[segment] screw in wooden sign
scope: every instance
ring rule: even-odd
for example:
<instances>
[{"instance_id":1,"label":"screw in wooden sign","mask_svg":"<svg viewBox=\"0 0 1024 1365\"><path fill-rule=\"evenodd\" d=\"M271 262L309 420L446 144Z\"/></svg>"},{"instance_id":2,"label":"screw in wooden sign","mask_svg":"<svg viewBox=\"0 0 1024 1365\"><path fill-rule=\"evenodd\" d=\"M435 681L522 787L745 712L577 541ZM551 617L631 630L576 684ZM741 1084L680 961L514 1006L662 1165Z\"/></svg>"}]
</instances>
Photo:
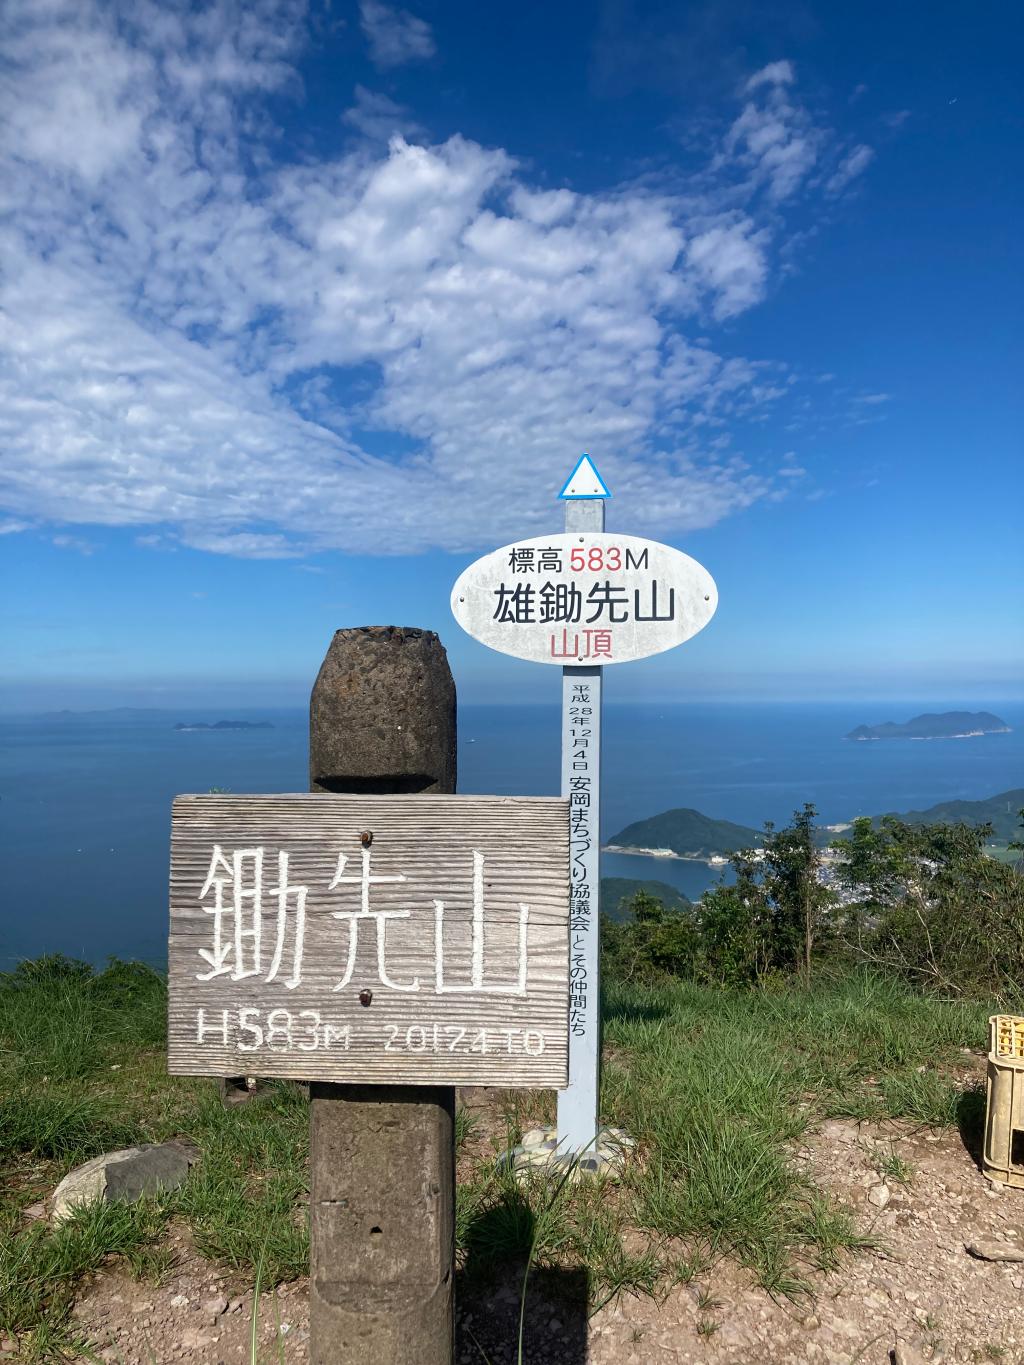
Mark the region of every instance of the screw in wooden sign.
<instances>
[{"instance_id":1,"label":"screw in wooden sign","mask_svg":"<svg viewBox=\"0 0 1024 1365\"><path fill-rule=\"evenodd\" d=\"M597 1140L600 1069L599 894L601 717L603 667L656 655L689 639L706 625L717 609L717 589L711 576L697 561L669 546L630 535L605 532L605 499L612 496L589 455L582 456L560 493L565 502L565 532L520 540L482 557L462 572L452 591L451 606L458 623L482 644L517 657L562 667L562 793L570 809L570 1007L569 1086L558 1097L558 1137L561 1151L581 1154Z\"/></svg>"}]
</instances>

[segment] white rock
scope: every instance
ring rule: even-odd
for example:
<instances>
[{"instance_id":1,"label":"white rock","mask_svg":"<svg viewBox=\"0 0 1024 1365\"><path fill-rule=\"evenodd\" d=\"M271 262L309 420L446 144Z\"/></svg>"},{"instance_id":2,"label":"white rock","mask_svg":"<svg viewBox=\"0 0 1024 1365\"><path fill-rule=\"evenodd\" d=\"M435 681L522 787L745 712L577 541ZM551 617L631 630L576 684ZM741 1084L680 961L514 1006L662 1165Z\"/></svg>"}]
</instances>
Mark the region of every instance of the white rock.
<instances>
[{"instance_id":1,"label":"white rock","mask_svg":"<svg viewBox=\"0 0 1024 1365\"><path fill-rule=\"evenodd\" d=\"M523 1135L522 1146L527 1147L538 1147L554 1135L551 1130L544 1128L535 1128L528 1131Z\"/></svg>"},{"instance_id":2,"label":"white rock","mask_svg":"<svg viewBox=\"0 0 1024 1365\"><path fill-rule=\"evenodd\" d=\"M876 1207L883 1208L887 1205L891 1197L891 1193L888 1187L884 1184L880 1183L875 1185L868 1190L867 1198L870 1203Z\"/></svg>"}]
</instances>

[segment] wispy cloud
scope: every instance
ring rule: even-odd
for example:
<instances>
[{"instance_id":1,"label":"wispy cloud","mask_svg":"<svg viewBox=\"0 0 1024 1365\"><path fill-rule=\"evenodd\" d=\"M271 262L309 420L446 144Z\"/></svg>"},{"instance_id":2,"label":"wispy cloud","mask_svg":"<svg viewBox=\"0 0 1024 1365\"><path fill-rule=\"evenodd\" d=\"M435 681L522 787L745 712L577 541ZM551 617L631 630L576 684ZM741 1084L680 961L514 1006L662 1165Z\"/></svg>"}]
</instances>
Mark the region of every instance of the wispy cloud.
<instances>
[{"instance_id":1,"label":"wispy cloud","mask_svg":"<svg viewBox=\"0 0 1024 1365\"><path fill-rule=\"evenodd\" d=\"M64 533L52 536L52 542L55 547L70 550L86 556L92 555L95 550L94 544L82 538Z\"/></svg>"},{"instance_id":2,"label":"wispy cloud","mask_svg":"<svg viewBox=\"0 0 1024 1365\"><path fill-rule=\"evenodd\" d=\"M794 195L814 168L824 141L824 132L816 126L810 115L791 94L796 72L789 61L778 61L767 66L749 78L744 87L746 103L730 129L719 162L724 166L730 159L742 166L755 184L763 185L772 200L780 202Z\"/></svg>"},{"instance_id":3,"label":"wispy cloud","mask_svg":"<svg viewBox=\"0 0 1024 1365\"><path fill-rule=\"evenodd\" d=\"M848 187L851 182L863 173L874 158L875 154L872 148L862 144L852 149L841 161L835 172L826 181L826 191L831 194L838 194Z\"/></svg>"},{"instance_id":4,"label":"wispy cloud","mask_svg":"<svg viewBox=\"0 0 1024 1365\"><path fill-rule=\"evenodd\" d=\"M199 10L156 3L10 0L7 72L0 96L9 127L0 172L11 212L0 236L4 268L0 409L5 446L0 498L13 520L137 527L137 543L262 558L298 557L325 547L372 553L470 549L550 524L550 498L575 452L590 447L626 514L642 505L647 525L670 532L710 525L770 494L774 480L732 451L729 430L786 398L781 366L729 355L708 340L709 328L758 304L779 272L776 257L786 201L809 188L808 158L825 137L796 99L793 67L778 62L749 81L729 136L690 186L621 185L599 194L539 188L507 152L455 136L438 145L414 145L400 135L376 148L362 139L330 160L283 161L263 97L300 89L296 65L305 36L301 8L267 0L216 0ZM378 135L400 109L363 90L348 123Z\"/></svg>"},{"instance_id":5,"label":"wispy cloud","mask_svg":"<svg viewBox=\"0 0 1024 1365\"><path fill-rule=\"evenodd\" d=\"M419 140L425 136L425 130L411 115L409 110L381 92L371 91L358 84L355 89L355 104L342 115L344 122L372 140L386 143L397 134L409 140Z\"/></svg>"},{"instance_id":6,"label":"wispy cloud","mask_svg":"<svg viewBox=\"0 0 1024 1365\"><path fill-rule=\"evenodd\" d=\"M360 0L361 25L370 47L371 59L380 67L391 68L432 57L436 49L430 25L409 11L385 4L380 0Z\"/></svg>"}]
</instances>

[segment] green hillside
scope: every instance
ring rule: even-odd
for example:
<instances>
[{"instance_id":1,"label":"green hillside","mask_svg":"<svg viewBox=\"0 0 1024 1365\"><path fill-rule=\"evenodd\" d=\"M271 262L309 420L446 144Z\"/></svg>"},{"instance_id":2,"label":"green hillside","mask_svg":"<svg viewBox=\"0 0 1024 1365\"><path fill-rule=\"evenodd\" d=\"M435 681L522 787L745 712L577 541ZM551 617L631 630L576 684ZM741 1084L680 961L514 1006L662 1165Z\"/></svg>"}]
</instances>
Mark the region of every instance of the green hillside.
<instances>
[{"instance_id":1,"label":"green hillside","mask_svg":"<svg viewBox=\"0 0 1024 1365\"><path fill-rule=\"evenodd\" d=\"M612 845L636 848L667 848L680 855L706 857L716 854L727 854L739 849L760 845L763 836L760 831L727 821L712 819L691 808L677 808L631 824L608 841Z\"/></svg>"},{"instance_id":2,"label":"green hillside","mask_svg":"<svg viewBox=\"0 0 1024 1365\"><path fill-rule=\"evenodd\" d=\"M895 812L889 813L909 824L962 823L973 826L989 823L993 825L993 840L1004 843L1020 836L1018 812L1024 807L1024 787L1007 791L982 800L956 800L940 803L921 811Z\"/></svg>"},{"instance_id":3,"label":"green hillside","mask_svg":"<svg viewBox=\"0 0 1024 1365\"><path fill-rule=\"evenodd\" d=\"M614 921L623 922L629 917L622 907L622 902L631 898L642 890L657 898L669 909L679 911L693 903L676 888L665 882L655 879L633 879L610 877L601 879L600 907L603 914Z\"/></svg>"}]
</instances>

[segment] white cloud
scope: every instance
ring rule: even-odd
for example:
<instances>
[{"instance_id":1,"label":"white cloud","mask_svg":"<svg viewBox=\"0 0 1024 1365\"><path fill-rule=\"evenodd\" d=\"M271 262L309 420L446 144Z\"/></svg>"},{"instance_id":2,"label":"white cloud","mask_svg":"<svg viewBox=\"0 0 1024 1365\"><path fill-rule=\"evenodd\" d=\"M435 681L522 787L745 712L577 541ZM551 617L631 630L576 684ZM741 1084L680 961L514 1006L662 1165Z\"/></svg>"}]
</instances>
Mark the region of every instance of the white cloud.
<instances>
[{"instance_id":1,"label":"white cloud","mask_svg":"<svg viewBox=\"0 0 1024 1365\"><path fill-rule=\"evenodd\" d=\"M382 3L381 0L360 0L361 24L369 45L372 59L379 67L390 68L432 57L436 49L430 25L408 11Z\"/></svg>"},{"instance_id":2,"label":"white cloud","mask_svg":"<svg viewBox=\"0 0 1024 1365\"><path fill-rule=\"evenodd\" d=\"M712 307L716 318L727 318L745 310L763 299L768 269L765 249L767 233L756 231L749 218L735 223L715 226L693 238L687 246L687 258L700 278L714 293Z\"/></svg>"},{"instance_id":3,"label":"white cloud","mask_svg":"<svg viewBox=\"0 0 1024 1365\"><path fill-rule=\"evenodd\" d=\"M772 86L791 85L795 80L795 73L792 63L787 60L781 60L767 65L749 78L744 87L746 93L752 92L766 85Z\"/></svg>"},{"instance_id":4,"label":"white cloud","mask_svg":"<svg viewBox=\"0 0 1024 1365\"><path fill-rule=\"evenodd\" d=\"M136 527L137 543L165 550L182 543L214 553L278 559L333 547L370 554L472 549L551 525L551 499L580 448L593 451L623 514L670 533L709 525L771 493L772 483L730 451L729 428L785 399L781 367L718 354L704 336L712 319L729 320L764 298L773 275L784 159L769 163L770 138L755 154L750 125L686 193L633 186L586 194L537 187L507 152L455 137L435 146L360 141L331 160L285 162L260 97L299 86L294 65L304 34L300 10L261 0L216 0L200 11L164 3L12 0L12 43L0 103L12 129L1 166L3 310L0 320L0 502L13 520ZM792 98L793 70L784 62L756 76L746 106L767 109L813 142L813 129ZM401 110L382 96L359 90L349 124L376 137ZM766 209L735 207L736 174L770 190Z\"/></svg>"},{"instance_id":5,"label":"white cloud","mask_svg":"<svg viewBox=\"0 0 1024 1365\"><path fill-rule=\"evenodd\" d=\"M382 92L371 91L358 84L355 89L355 104L342 115L343 121L373 141L388 142L396 133L410 140L425 137L424 129L412 117L407 109Z\"/></svg>"},{"instance_id":6,"label":"white cloud","mask_svg":"<svg viewBox=\"0 0 1024 1365\"><path fill-rule=\"evenodd\" d=\"M839 194L856 178L863 173L874 158L875 154L872 148L862 144L852 149L842 160L836 170L826 181L826 191L831 194Z\"/></svg>"},{"instance_id":7,"label":"white cloud","mask_svg":"<svg viewBox=\"0 0 1024 1365\"><path fill-rule=\"evenodd\" d=\"M720 161L723 166L731 160L743 167L754 186L763 186L772 201L781 202L793 196L814 169L824 140L824 132L816 127L809 114L791 95L789 88L796 78L791 62L783 61L771 64L751 78L743 87L748 99L729 131Z\"/></svg>"}]
</instances>

